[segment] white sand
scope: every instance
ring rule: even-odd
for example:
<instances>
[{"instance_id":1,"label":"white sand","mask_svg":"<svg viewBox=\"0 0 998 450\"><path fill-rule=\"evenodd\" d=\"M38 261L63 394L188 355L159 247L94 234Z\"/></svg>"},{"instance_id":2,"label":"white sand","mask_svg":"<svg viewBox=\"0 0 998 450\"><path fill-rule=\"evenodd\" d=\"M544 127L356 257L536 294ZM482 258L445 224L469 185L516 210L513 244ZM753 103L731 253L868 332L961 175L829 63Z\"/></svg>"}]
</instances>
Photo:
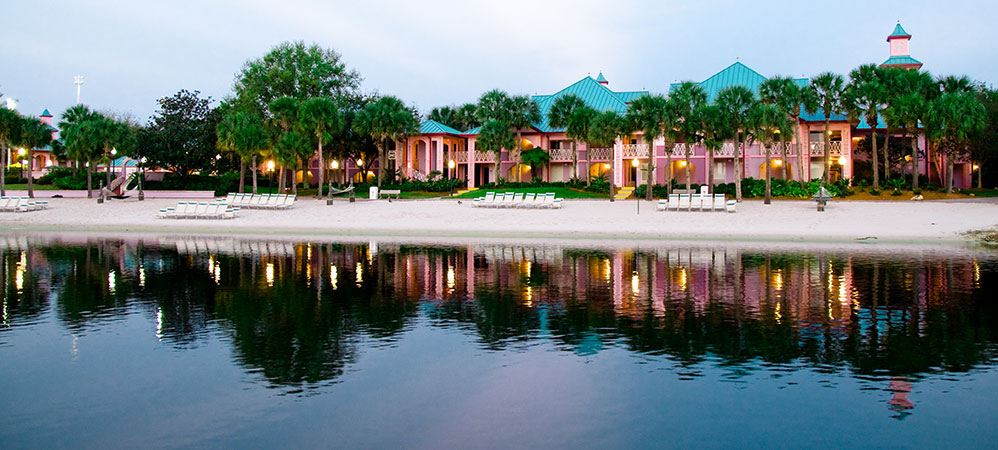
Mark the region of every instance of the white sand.
<instances>
[{"instance_id":1,"label":"white sand","mask_svg":"<svg viewBox=\"0 0 998 450\"><path fill-rule=\"evenodd\" d=\"M158 209L176 205L176 200L152 199L141 202L133 199L112 200L102 205L88 199L50 199L50 209L24 213L0 212L0 229L7 231L50 231L160 233L194 233L231 235L364 236L536 239L639 239L691 239L790 242L855 242L856 238L876 237L862 242L966 242L964 232L998 227L998 201L871 202L855 201L831 201L825 212L818 213L812 201L779 201L767 206L760 201L746 201L739 204L737 213L713 212L657 212L653 203L641 202L641 213L636 214L636 201L567 200L561 210L497 209L473 208L469 201L444 200L356 201L337 200L333 206L308 198L298 200L292 209L279 211L242 209L234 220L159 219Z\"/></svg>"}]
</instances>

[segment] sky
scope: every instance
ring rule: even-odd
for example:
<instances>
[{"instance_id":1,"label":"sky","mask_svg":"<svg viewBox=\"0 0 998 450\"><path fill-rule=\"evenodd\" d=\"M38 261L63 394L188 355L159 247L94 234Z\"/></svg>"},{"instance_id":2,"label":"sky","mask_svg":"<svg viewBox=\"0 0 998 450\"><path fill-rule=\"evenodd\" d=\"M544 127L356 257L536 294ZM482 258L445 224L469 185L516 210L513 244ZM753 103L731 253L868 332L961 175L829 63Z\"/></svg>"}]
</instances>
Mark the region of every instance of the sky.
<instances>
[{"instance_id":1,"label":"sky","mask_svg":"<svg viewBox=\"0 0 998 450\"><path fill-rule=\"evenodd\" d=\"M259 58L279 42L301 40L337 50L347 65L363 76L363 91L397 96L426 114L432 107L473 102L484 92L497 87L513 94L549 94L602 70L614 91L645 90L664 94L671 82L704 79L738 60L765 75L811 76L827 70L843 74L863 63L882 63L888 56L887 36L899 20L912 37L910 53L934 74L960 74L991 84L998 81L998 41L991 34L998 7L994 0L962 1L747 1L517 0L495 1L356 1L262 0L144 1L0 0L0 93L17 100L21 113L38 116L46 108L56 116L76 102L75 74L84 76L80 103L145 123L157 108L156 100L187 88L218 100L231 95L233 80L247 60Z\"/></svg>"}]
</instances>

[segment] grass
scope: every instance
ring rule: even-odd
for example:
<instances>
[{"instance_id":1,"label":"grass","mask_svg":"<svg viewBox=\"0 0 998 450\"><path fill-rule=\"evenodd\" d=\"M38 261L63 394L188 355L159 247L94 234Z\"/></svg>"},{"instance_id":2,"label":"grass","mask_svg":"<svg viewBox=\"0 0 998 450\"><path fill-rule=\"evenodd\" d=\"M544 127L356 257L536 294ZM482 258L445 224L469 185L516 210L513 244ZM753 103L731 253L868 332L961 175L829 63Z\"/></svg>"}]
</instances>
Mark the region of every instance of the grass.
<instances>
[{"instance_id":1,"label":"grass","mask_svg":"<svg viewBox=\"0 0 998 450\"><path fill-rule=\"evenodd\" d=\"M34 184L32 189L41 191L48 190L58 190L60 189L53 185L44 185ZM27 184L7 184L6 187L7 190L27 190Z\"/></svg>"},{"instance_id":2,"label":"grass","mask_svg":"<svg viewBox=\"0 0 998 450\"><path fill-rule=\"evenodd\" d=\"M466 198L471 199L485 196L486 191L501 193L509 192L520 193L555 193L555 197L569 199L608 199L608 194L602 194L562 187L526 187L522 188L512 188L508 189L498 188L482 189L471 191L461 195L455 195L455 198Z\"/></svg>"}]
</instances>

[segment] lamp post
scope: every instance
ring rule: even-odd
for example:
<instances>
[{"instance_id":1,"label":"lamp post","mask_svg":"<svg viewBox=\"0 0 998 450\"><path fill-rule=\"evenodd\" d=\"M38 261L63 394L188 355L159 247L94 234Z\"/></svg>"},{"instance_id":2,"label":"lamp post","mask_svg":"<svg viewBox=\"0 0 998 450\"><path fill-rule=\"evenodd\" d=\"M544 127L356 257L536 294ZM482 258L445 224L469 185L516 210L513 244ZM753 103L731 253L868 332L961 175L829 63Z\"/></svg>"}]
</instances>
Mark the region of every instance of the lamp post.
<instances>
[{"instance_id":1,"label":"lamp post","mask_svg":"<svg viewBox=\"0 0 998 450\"><path fill-rule=\"evenodd\" d=\"M145 165L147 161L147 157L142 157L139 161L140 165L139 169L138 186L139 190L138 197L138 201L144 201L144 186L143 188L145 173Z\"/></svg>"},{"instance_id":2,"label":"lamp post","mask_svg":"<svg viewBox=\"0 0 998 450\"><path fill-rule=\"evenodd\" d=\"M632 165L635 169L635 190L637 187L637 182L638 176L636 171L639 165L639 162L636 157L635 159L632 159ZM639 196L638 196L635 191L635 197L637 208L637 213L639 216L640 212L640 201Z\"/></svg>"},{"instance_id":3,"label":"lamp post","mask_svg":"<svg viewBox=\"0 0 998 450\"><path fill-rule=\"evenodd\" d=\"M23 157L26 153L26 151L24 148L20 148L19 150L18 148L17 155L20 157L22 157L21 161L22 177L25 177L24 166L25 163Z\"/></svg>"},{"instance_id":4,"label":"lamp post","mask_svg":"<svg viewBox=\"0 0 998 450\"><path fill-rule=\"evenodd\" d=\"M453 188L454 174L453 172L456 166L456 162L452 159L448 163L448 173L450 193L449 197L453 197Z\"/></svg>"}]
</instances>

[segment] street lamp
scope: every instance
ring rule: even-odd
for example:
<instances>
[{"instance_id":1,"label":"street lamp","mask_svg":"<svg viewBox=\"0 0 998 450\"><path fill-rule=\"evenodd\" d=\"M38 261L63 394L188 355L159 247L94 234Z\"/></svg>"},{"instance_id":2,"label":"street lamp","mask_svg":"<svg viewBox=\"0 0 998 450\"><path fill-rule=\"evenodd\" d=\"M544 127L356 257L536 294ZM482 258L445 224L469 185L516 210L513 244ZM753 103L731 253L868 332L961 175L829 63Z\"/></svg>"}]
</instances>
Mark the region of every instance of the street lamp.
<instances>
[{"instance_id":1,"label":"street lamp","mask_svg":"<svg viewBox=\"0 0 998 450\"><path fill-rule=\"evenodd\" d=\"M637 171L636 171L639 166L639 162L636 158L632 160L632 165L635 169L635 190L637 187L637 180L638 176L637 175ZM635 191L635 196L637 208L637 213L639 216L640 212L640 203L639 196L638 196Z\"/></svg>"},{"instance_id":2,"label":"street lamp","mask_svg":"<svg viewBox=\"0 0 998 450\"><path fill-rule=\"evenodd\" d=\"M147 157L141 157L139 161L140 165L140 170L138 180L138 186L139 190L138 197L138 201L144 201L144 186L143 188L145 173L145 165L147 162Z\"/></svg>"}]
</instances>

